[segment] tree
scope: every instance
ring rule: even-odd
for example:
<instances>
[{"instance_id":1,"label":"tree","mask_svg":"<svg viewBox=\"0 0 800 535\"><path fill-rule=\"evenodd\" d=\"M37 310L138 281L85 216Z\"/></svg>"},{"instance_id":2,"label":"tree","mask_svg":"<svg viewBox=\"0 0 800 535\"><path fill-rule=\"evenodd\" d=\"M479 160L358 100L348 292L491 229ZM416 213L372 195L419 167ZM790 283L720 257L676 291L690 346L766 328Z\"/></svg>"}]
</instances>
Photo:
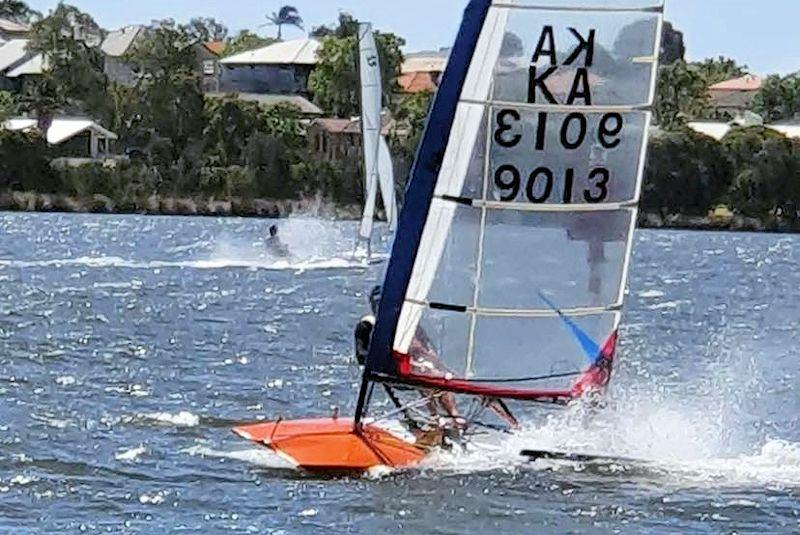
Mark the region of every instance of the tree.
<instances>
[{"instance_id":1,"label":"tree","mask_svg":"<svg viewBox=\"0 0 800 535\"><path fill-rule=\"evenodd\" d=\"M642 205L646 210L668 214L680 214L703 215L715 204L723 201L729 189L731 181L731 167L722 144L713 139L685 128L672 132L667 132L651 140L643 193Z\"/></svg>"},{"instance_id":2,"label":"tree","mask_svg":"<svg viewBox=\"0 0 800 535\"><path fill-rule=\"evenodd\" d=\"M105 34L91 16L70 5L60 4L48 16L33 25L28 48L35 53L40 53L44 56L47 69L26 92L23 99L26 109L38 115L47 115L57 112L84 111L102 118L107 113L106 100L107 77L104 73L104 59L99 47Z\"/></svg>"},{"instance_id":3,"label":"tree","mask_svg":"<svg viewBox=\"0 0 800 535\"><path fill-rule=\"evenodd\" d=\"M213 18L201 18L192 18L186 28L188 33L194 37L198 42L203 43L225 41L228 35L228 28L223 24L217 21Z\"/></svg>"},{"instance_id":4,"label":"tree","mask_svg":"<svg viewBox=\"0 0 800 535\"><path fill-rule=\"evenodd\" d=\"M203 97L200 85L200 76L196 67L196 47L205 37L188 26L177 25L171 19L153 23L146 35L126 56L125 60L134 66L138 76L136 88L139 95L141 122L139 127L149 130L153 135L169 140L173 156L180 154L190 141L201 137L203 129Z\"/></svg>"},{"instance_id":5,"label":"tree","mask_svg":"<svg viewBox=\"0 0 800 535\"><path fill-rule=\"evenodd\" d=\"M229 39L225 47L224 52L226 56L234 55L243 52L267 46L276 42L276 40L272 38L265 38L258 35L247 30L243 30L234 37Z\"/></svg>"},{"instance_id":6,"label":"tree","mask_svg":"<svg viewBox=\"0 0 800 535\"><path fill-rule=\"evenodd\" d=\"M284 5L277 13L273 12L271 15L267 15L268 24L273 25L278 27L278 32L277 39L282 40L282 26L287 25L294 26L304 31L304 20L300 17L298 9L292 6Z\"/></svg>"},{"instance_id":7,"label":"tree","mask_svg":"<svg viewBox=\"0 0 800 535\"><path fill-rule=\"evenodd\" d=\"M666 129L676 129L688 121L702 116L708 108L709 101L708 86L699 69L695 66L682 61L678 61L672 64L661 67L659 71L654 109L655 120L657 124Z\"/></svg>"},{"instance_id":8,"label":"tree","mask_svg":"<svg viewBox=\"0 0 800 535\"><path fill-rule=\"evenodd\" d=\"M29 23L41 17L40 13L31 9L24 1L14 0L0 0L0 18L11 20L18 23Z\"/></svg>"},{"instance_id":9,"label":"tree","mask_svg":"<svg viewBox=\"0 0 800 535\"><path fill-rule=\"evenodd\" d=\"M338 117L351 117L358 114L360 107L360 78L358 66L358 22L348 15L344 14L340 16L340 24L333 34L323 39L322 45L318 51L318 65L309 78L309 87L317 104L329 113ZM393 34L376 32L375 37L381 66L384 98L386 103L391 107L393 96L396 91L398 78L403 60L401 48L406 42ZM348 35L338 36L346 31Z\"/></svg>"},{"instance_id":10,"label":"tree","mask_svg":"<svg viewBox=\"0 0 800 535\"><path fill-rule=\"evenodd\" d=\"M800 73L781 78L780 76L771 76L767 78L753 101L752 109L763 117L767 123L800 118Z\"/></svg>"},{"instance_id":11,"label":"tree","mask_svg":"<svg viewBox=\"0 0 800 535\"><path fill-rule=\"evenodd\" d=\"M19 107L19 103L17 97L12 92L0 90L0 121L3 121L17 114L17 111Z\"/></svg>"},{"instance_id":12,"label":"tree","mask_svg":"<svg viewBox=\"0 0 800 535\"><path fill-rule=\"evenodd\" d=\"M758 126L754 127L739 128L730 133L723 141L733 166L734 177L731 195L733 207L744 214L759 217L774 215L779 211L791 214L794 219L800 206L800 143L793 141L770 129Z\"/></svg>"},{"instance_id":13,"label":"tree","mask_svg":"<svg viewBox=\"0 0 800 535\"><path fill-rule=\"evenodd\" d=\"M708 86L731 79L741 77L747 75L747 66L741 66L737 64L735 60L727 58L720 55L717 59L711 58L706 59L702 62L696 62L692 64L697 70Z\"/></svg>"},{"instance_id":14,"label":"tree","mask_svg":"<svg viewBox=\"0 0 800 535\"><path fill-rule=\"evenodd\" d=\"M311 36L321 39L328 37L334 37L342 39L352 36L357 36L358 32L359 22L350 13L344 12L340 12L338 17L337 22L334 26L322 25L315 28L311 31Z\"/></svg>"},{"instance_id":15,"label":"tree","mask_svg":"<svg viewBox=\"0 0 800 535\"><path fill-rule=\"evenodd\" d=\"M684 61L685 57L686 49L684 41L684 34L673 27L672 23L664 21L661 46L660 61L662 65L668 65L680 61Z\"/></svg>"}]
</instances>

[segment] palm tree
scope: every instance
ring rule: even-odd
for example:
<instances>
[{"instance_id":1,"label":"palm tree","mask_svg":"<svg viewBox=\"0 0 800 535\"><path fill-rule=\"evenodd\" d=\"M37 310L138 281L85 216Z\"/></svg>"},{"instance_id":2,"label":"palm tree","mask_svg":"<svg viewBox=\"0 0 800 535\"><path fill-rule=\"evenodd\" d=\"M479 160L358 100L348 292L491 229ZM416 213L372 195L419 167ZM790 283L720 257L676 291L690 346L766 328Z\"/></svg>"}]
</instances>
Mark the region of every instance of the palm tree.
<instances>
[{"instance_id":1,"label":"palm tree","mask_svg":"<svg viewBox=\"0 0 800 535\"><path fill-rule=\"evenodd\" d=\"M271 15L267 15L268 24L273 25L278 27L278 40L282 39L282 29L283 25L287 25L294 26L304 31L303 20L300 16L298 9L292 6L286 5L281 8L277 13L273 12Z\"/></svg>"}]
</instances>

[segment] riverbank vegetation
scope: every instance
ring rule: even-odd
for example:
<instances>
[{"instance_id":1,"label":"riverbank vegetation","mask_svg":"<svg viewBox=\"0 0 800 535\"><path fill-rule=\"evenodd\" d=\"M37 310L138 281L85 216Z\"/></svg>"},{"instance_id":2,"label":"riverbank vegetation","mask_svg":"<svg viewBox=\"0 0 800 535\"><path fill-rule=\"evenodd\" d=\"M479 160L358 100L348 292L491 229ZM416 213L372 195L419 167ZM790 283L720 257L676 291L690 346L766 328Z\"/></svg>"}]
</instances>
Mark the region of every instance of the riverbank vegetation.
<instances>
[{"instance_id":1,"label":"riverbank vegetation","mask_svg":"<svg viewBox=\"0 0 800 535\"><path fill-rule=\"evenodd\" d=\"M0 131L0 192L5 192L3 209L21 204L40 209L44 199L74 199L49 203L57 209L87 202L86 210L158 212L164 198L218 209L230 206L232 214L255 215L266 211L266 198L279 214L310 198L341 206L357 205L362 195L359 158L348 156L332 161L319 158L305 134L309 119L291 105L264 106L231 96L222 98L203 94L195 47L210 41L223 41L227 55L274 42L246 30L232 37L217 20L200 18L183 25L168 20L151 23L145 38L122 58L136 73L133 85L113 82L104 72L104 59L99 46L106 33L89 14L62 3L44 18L30 12L22 2L0 0L0 13L9 18L33 22L29 48L44 55L47 70L15 90L0 91L0 118L26 114L44 123L56 114L89 116L119 135L118 150L128 156L74 167L63 160L71 147L49 147L38 133ZM745 73L747 68L725 58L690 64L675 52L666 52L660 74L654 115L659 128L652 137L643 196L643 210L665 222L675 215L701 218L721 204L742 217L757 218L770 228L782 225L797 227L800 202L800 143L762 126L737 126L720 142L687 128L691 120L730 120L734 117L711 106L709 86ZM349 118L358 114L357 21L345 13L333 24L312 29L311 34L320 39L319 64L309 78L308 94L327 116ZM384 76L386 104L397 126L389 141L400 170L407 170L420 139L431 93L401 94L397 82L403 60L403 38L379 31L377 38ZM800 119L800 75L767 78L750 109L769 123ZM36 200L21 202L20 192L28 192Z\"/></svg>"}]
</instances>

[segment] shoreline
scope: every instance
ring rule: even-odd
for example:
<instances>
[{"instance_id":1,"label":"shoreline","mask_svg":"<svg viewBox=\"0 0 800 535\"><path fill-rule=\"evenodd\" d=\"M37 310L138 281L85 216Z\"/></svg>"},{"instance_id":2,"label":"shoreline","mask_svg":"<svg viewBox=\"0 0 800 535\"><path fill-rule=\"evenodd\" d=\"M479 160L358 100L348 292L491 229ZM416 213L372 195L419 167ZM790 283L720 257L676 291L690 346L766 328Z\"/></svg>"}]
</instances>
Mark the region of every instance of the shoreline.
<instances>
[{"instance_id":1,"label":"shoreline","mask_svg":"<svg viewBox=\"0 0 800 535\"><path fill-rule=\"evenodd\" d=\"M128 215L261 218L278 219L301 213L312 213L320 217L337 220L358 220L361 216L361 207L357 205L337 205L316 199L296 200L280 200L235 198L226 200L198 197L177 198L156 196L119 202L103 195L76 197L57 194L45 194L30 192L0 192L0 211L31 213L58 213ZM637 227L644 229L731 232L784 233L800 233L800 222L786 222L774 217L767 220L736 215L728 218L695 216L675 214L665 216L651 212L640 212Z\"/></svg>"}]
</instances>

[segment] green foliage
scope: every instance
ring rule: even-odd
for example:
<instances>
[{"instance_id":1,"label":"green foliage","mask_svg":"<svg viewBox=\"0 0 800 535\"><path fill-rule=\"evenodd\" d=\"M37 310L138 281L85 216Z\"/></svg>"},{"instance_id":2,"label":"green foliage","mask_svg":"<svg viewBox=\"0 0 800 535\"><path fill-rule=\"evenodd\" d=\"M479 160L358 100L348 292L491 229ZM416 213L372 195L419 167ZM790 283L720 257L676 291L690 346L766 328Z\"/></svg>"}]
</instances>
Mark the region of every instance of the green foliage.
<instances>
[{"instance_id":1,"label":"green foliage","mask_svg":"<svg viewBox=\"0 0 800 535\"><path fill-rule=\"evenodd\" d=\"M187 33L192 36L198 42L203 43L225 41L228 35L228 28L223 24L212 18L207 18L202 17L191 19L186 28Z\"/></svg>"},{"instance_id":2,"label":"green foliage","mask_svg":"<svg viewBox=\"0 0 800 535\"><path fill-rule=\"evenodd\" d=\"M0 0L0 18L11 20L20 23L29 23L41 17L40 13L29 8L29 7L24 1L16 0Z\"/></svg>"},{"instance_id":3,"label":"green foliage","mask_svg":"<svg viewBox=\"0 0 800 535\"><path fill-rule=\"evenodd\" d=\"M800 206L800 142L790 140L776 132L763 127L749 127L736 129L723 140L733 166L734 177L731 195L734 206L746 215L759 216L773 213L779 207L790 205L795 207Z\"/></svg>"},{"instance_id":4,"label":"green foliage","mask_svg":"<svg viewBox=\"0 0 800 535\"><path fill-rule=\"evenodd\" d=\"M147 33L146 38L140 41L126 57L126 61L135 66L138 76L136 88L140 104L138 111L142 119L138 127L156 136L169 139L174 147L173 156L179 155L191 141L199 138L203 130L203 109L204 103L200 85L200 75L196 67L196 47L206 36L197 33L194 27L176 25L171 19L154 23Z\"/></svg>"},{"instance_id":5,"label":"green foliage","mask_svg":"<svg viewBox=\"0 0 800 535\"><path fill-rule=\"evenodd\" d=\"M278 12L274 12L266 17L269 24L273 25L278 27L278 32L277 39L282 40L282 29L284 25L294 26L301 30L304 30L304 23L302 18L300 17L299 12L295 7L288 5L284 5Z\"/></svg>"},{"instance_id":6,"label":"green foliage","mask_svg":"<svg viewBox=\"0 0 800 535\"><path fill-rule=\"evenodd\" d=\"M673 132L668 132L651 140L642 203L643 208L650 211L671 214L705 215L709 208L723 199L731 184L731 166L721 145L713 139L694 132L688 129L683 129Z\"/></svg>"},{"instance_id":7,"label":"green foliage","mask_svg":"<svg viewBox=\"0 0 800 535\"><path fill-rule=\"evenodd\" d=\"M38 133L9 132L4 130L0 130L0 187L5 190L50 192L58 190L58 184L50 167L49 162L52 155L51 149Z\"/></svg>"},{"instance_id":8,"label":"green foliage","mask_svg":"<svg viewBox=\"0 0 800 535\"><path fill-rule=\"evenodd\" d=\"M800 74L795 74L784 77L776 76L769 76L753 101L753 111L761 115L768 122L773 122L800 118Z\"/></svg>"},{"instance_id":9,"label":"green foliage","mask_svg":"<svg viewBox=\"0 0 800 535\"><path fill-rule=\"evenodd\" d=\"M276 40L272 38L264 38L247 30L242 30L241 32L227 42L224 52L225 56L231 56L243 52L267 46L276 42Z\"/></svg>"},{"instance_id":10,"label":"green foliage","mask_svg":"<svg viewBox=\"0 0 800 535\"><path fill-rule=\"evenodd\" d=\"M707 90L708 85L700 69L682 61L678 61L673 64L661 67L659 71L654 109L655 122L665 129L676 129L693 119L701 117L708 108L709 98Z\"/></svg>"},{"instance_id":11,"label":"green foliage","mask_svg":"<svg viewBox=\"0 0 800 535\"><path fill-rule=\"evenodd\" d=\"M324 38L318 53L319 63L309 78L309 87L317 104L334 116L344 118L358 115L360 108L360 88L358 62L358 23L348 15L344 14L340 16L339 27L329 36ZM383 93L390 108L393 96L397 88L397 81L403 61L401 48L406 42L392 33L386 34L376 32L375 36L381 65L383 85Z\"/></svg>"},{"instance_id":12,"label":"green foliage","mask_svg":"<svg viewBox=\"0 0 800 535\"><path fill-rule=\"evenodd\" d=\"M692 64L699 72L699 74L705 81L708 86L731 79L741 77L747 74L747 67L738 65L734 60L721 56L715 59L708 58L702 62L696 62Z\"/></svg>"},{"instance_id":13,"label":"green foliage","mask_svg":"<svg viewBox=\"0 0 800 535\"><path fill-rule=\"evenodd\" d=\"M50 115L56 112L70 112L81 109L92 115L104 116L107 111L105 98L107 79L104 73L104 58L100 48L104 33L92 17L73 6L61 3L45 18L37 22L33 26L28 47L31 51L44 54L48 69L28 89L22 100L24 109L36 115Z\"/></svg>"},{"instance_id":14,"label":"green foliage","mask_svg":"<svg viewBox=\"0 0 800 535\"><path fill-rule=\"evenodd\" d=\"M0 122L10 117L17 115L19 108L19 101L16 95L12 92L0 90Z\"/></svg>"}]
</instances>

